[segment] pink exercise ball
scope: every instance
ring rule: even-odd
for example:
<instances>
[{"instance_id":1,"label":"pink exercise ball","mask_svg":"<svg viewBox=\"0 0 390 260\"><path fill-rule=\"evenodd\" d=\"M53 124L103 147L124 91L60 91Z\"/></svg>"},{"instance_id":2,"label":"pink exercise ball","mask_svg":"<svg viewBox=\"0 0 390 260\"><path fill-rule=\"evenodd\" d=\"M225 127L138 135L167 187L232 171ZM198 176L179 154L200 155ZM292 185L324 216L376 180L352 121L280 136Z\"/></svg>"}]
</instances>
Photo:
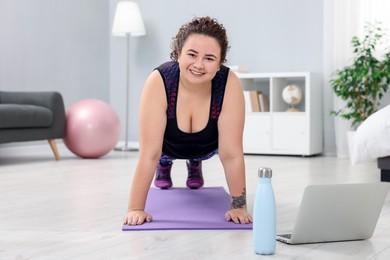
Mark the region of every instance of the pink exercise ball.
<instances>
[{"instance_id":1,"label":"pink exercise ball","mask_svg":"<svg viewBox=\"0 0 390 260\"><path fill-rule=\"evenodd\" d=\"M115 111L106 103L100 100L94 99L86 99L73 104L66 112L66 133L64 139L64 143L70 151L82 158L98 158L108 153L114 148L120 137L120 121Z\"/></svg>"}]
</instances>

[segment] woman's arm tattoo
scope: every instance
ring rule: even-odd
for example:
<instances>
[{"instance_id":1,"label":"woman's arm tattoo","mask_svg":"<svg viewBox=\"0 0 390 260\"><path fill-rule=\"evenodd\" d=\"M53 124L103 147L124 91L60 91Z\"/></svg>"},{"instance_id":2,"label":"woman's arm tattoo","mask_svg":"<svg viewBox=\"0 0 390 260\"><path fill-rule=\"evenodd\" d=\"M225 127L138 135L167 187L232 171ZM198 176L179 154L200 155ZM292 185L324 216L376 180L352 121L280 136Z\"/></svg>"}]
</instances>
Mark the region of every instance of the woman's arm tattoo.
<instances>
[{"instance_id":1,"label":"woman's arm tattoo","mask_svg":"<svg viewBox=\"0 0 390 260\"><path fill-rule=\"evenodd\" d=\"M244 188L242 194L243 195L237 196L232 196L231 207L233 209L237 209L242 208L246 206L246 188Z\"/></svg>"}]
</instances>

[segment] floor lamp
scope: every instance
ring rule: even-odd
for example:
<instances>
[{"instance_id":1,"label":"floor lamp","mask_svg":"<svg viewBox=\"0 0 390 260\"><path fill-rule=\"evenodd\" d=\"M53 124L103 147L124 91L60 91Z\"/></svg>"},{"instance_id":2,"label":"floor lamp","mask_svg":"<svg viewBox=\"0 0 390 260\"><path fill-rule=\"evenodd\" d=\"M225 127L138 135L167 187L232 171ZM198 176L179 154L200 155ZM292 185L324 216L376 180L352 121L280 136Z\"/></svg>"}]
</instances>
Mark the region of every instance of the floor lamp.
<instances>
[{"instance_id":1,"label":"floor lamp","mask_svg":"<svg viewBox=\"0 0 390 260\"><path fill-rule=\"evenodd\" d=\"M120 151L124 151L139 150L134 148L130 148L128 144L128 129L129 119L128 115L129 111L129 97L130 81L129 77L130 57L130 37L133 37L146 35L146 33L141 13L139 7L137 3L132 1L119 1L116 7L112 31L113 36L126 37L127 45L126 72L126 114L125 123L126 121L125 130L125 146L117 147L113 150Z\"/></svg>"}]
</instances>

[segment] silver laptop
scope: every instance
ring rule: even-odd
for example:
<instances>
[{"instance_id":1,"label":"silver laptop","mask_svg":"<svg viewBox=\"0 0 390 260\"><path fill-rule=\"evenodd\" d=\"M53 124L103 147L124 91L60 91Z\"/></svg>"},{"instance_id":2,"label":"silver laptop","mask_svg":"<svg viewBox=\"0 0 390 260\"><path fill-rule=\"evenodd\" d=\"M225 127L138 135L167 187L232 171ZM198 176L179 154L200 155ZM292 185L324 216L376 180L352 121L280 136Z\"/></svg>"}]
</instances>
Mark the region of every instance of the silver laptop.
<instances>
[{"instance_id":1,"label":"silver laptop","mask_svg":"<svg viewBox=\"0 0 390 260\"><path fill-rule=\"evenodd\" d=\"M297 244L342 241L369 239L373 234L388 191L390 187L390 183L381 183L332 184L330 185L311 185L307 186L304 192L301 204L293 230L289 232L278 233L276 240L290 244Z\"/></svg>"}]
</instances>

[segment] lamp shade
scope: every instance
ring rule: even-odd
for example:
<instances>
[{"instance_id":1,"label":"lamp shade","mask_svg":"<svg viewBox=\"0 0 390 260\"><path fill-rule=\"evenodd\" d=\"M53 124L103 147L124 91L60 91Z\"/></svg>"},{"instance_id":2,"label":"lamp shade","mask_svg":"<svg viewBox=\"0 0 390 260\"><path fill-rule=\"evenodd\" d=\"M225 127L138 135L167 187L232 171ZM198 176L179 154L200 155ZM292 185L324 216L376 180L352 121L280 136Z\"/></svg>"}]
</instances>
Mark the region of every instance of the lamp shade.
<instances>
[{"instance_id":1,"label":"lamp shade","mask_svg":"<svg viewBox=\"0 0 390 260\"><path fill-rule=\"evenodd\" d=\"M136 2L128 1L120 1L117 5L113 23L112 34L115 36L126 36L128 33L132 36L142 36L146 34L146 33L141 13L138 5Z\"/></svg>"}]
</instances>

